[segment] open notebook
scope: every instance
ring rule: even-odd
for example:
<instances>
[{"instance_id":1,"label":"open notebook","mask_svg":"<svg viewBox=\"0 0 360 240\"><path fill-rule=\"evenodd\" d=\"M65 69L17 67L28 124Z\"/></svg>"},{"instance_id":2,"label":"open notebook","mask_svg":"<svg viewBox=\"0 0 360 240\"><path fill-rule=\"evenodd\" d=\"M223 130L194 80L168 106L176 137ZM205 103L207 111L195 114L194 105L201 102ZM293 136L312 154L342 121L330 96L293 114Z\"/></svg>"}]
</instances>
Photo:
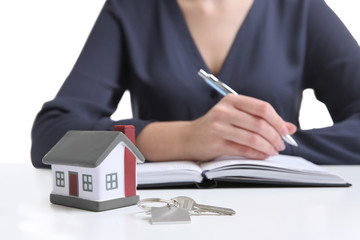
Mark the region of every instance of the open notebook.
<instances>
[{"instance_id":1,"label":"open notebook","mask_svg":"<svg viewBox=\"0 0 360 240\"><path fill-rule=\"evenodd\" d=\"M137 179L139 187L148 187L182 185L195 183L200 186L210 181L215 182L238 182L268 184L281 185L312 186L352 186L349 183L336 174L308 161L304 158L285 155L279 155L263 160L251 160L233 156L223 156L212 161L199 163L190 161L147 162L147 163L137 165Z\"/></svg>"}]
</instances>

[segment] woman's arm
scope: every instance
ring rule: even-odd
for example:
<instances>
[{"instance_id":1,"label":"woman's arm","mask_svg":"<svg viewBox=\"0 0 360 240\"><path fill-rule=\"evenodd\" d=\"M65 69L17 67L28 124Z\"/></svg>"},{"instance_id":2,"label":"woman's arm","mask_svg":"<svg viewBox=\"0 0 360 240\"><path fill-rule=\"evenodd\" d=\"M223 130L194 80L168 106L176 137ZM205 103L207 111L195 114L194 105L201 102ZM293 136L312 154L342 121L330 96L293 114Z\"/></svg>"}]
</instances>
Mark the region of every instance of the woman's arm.
<instances>
[{"instance_id":1,"label":"woman's arm","mask_svg":"<svg viewBox=\"0 0 360 240\"><path fill-rule=\"evenodd\" d=\"M229 94L203 116L193 121L161 122L155 122L148 125L141 131L136 140L139 148L148 160L154 161L175 160L198 160L202 161L209 160L222 155L237 155L255 159L264 159L269 156L276 155L285 148L280 135L292 134L297 130L293 124L285 122L275 111L270 104L257 99L240 95L233 95Z\"/></svg>"},{"instance_id":2,"label":"woman's arm","mask_svg":"<svg viewBox=\"0 0 360 240\"><path fill-rule=\"evenodd\" d=\"M32 130L32 145L31 152L32 162L35 167L47 167L41 162L42 158L57 142L68 130L112 130L114 125L119 124L130 124L134 125L138 133L150 121L145 121L138 119L131 119L114 122L110 117L117 107L119 101L127 87L127 83L122 75L126 64L123 57L123 38L120 25L116 18L112 1L107 1L104 6L76 63L54 100L45 103L35 120Z\"/></svg>"},{"instance_id":3,"label":"woman's arm","mask_svg":"<svg viewBox=\"0 0 360 240\"><path fill-rule=\"evenodd\" d=\"M296 133L296 139L299 144L299 148L292 148L292 154L299 155L319 164L360 164L360 158L360 58L360 49L358 44L335 14L327 7L323 0L314 0L310 1L308 21L308 26L307 55L305 69L305 83L304 88L313 88L318 99L326 104L334 122L333 126L327 128L308 130L301 130Z\"/></svg>"}]
</instances>

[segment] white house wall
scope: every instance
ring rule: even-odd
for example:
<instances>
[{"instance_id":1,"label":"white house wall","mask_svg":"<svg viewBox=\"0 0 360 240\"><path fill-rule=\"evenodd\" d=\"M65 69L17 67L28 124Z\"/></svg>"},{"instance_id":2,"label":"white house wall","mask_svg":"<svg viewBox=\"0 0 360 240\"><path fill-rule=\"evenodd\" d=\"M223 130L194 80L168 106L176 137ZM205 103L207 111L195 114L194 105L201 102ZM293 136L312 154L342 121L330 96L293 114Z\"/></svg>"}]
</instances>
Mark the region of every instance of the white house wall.
<instances>
[{"instance_id":1,"label":"white house wall","mask_svg":"<svg viewBox=\"0 0 360 240\"><path fill-rule=\"evenodd\" d=\"M98 187L100 196L104 196L105 200L117 198L121 197L125 197L124 176L124 157L125 147L119 143L98 168L99 170L99 180L100 186ZM106 174L109 174L117 172L118 182L118 188L113 190L106 190Z\"/></svg>"},{"instance_id":2,"label":"white house wall","mask_svg":"<svg viewBox=\"0 0 360 240\"><path fill-rule=\"evenodd\" d=\"M78 173L78 197L81 198L96 201L102 201L116 198L120 198L125 196L124 180L124 154L125 148L122 144L118 144L102 163L98 167L94 168L87 168L74 166L58 165L52 165L53 185L53 189L52 193L55 194L69 196L69 172L74 172ZM117 189L110 190L106 190L106 174L117 173L118 185ZM82 175L84 174L92 176L93 192L83 191L83 182ZM65 187L60 187L56 186L56 172L58 171L64 172Z\"/></svg>"}]
</instances>

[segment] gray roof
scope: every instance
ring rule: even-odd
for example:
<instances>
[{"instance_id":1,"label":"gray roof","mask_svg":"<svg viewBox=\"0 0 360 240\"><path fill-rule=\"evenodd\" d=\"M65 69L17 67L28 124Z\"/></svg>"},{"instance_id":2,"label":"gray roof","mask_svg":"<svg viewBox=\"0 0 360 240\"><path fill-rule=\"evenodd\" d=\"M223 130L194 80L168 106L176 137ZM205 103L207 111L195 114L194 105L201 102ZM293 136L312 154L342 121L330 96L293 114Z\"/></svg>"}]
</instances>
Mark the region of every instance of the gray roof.
<instances>
[{"instance_id":1,"label":"gray roof","mask_svg":"<svg viewBox=\"0 0 360 240\"><path fill-rule=\"evenodd\" d=\"M123 142L130 151L134 154L136 158L143 162L146 161L144 157L134 144L126 137L126 135L119 131L80 131L70 130L63 137L44 157L42 161L46 164L52 164L76 166L94 168L101 164L108 155L119 143Z\"/></svg>"}]
</instances>

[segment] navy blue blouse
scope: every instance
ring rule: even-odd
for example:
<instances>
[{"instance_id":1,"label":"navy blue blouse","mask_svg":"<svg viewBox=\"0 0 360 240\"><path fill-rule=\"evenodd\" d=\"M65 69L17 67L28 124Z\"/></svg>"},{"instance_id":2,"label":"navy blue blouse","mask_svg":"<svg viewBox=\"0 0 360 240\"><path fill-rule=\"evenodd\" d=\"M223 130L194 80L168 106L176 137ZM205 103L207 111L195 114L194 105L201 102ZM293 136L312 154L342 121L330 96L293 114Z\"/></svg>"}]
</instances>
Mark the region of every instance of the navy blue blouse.
<instances>
[{"instance_id":1,"label":"navy blue blouse","mask_svg":"<svg viewBox=\"0 0 360 240\"><path fill-rule=\"evenodd\" d=\"M131 124L135 126L137 135L150 121L192 120L200 117L222 98L199 78L197 73L200 68L209 71L194 42L176 0L107 0L73 69L54 99L44 104L37 116L32 131L32 162L35 167L46 167L41 162L42 156L69 130L112 130L114 124ZM335 124L326 128L310 130L298 130L294 137L299 145L298 149L288 145L283 154L297 155L319 164L360 164L360 48L344 25L322 0L256 0L237 35L218 77L241 94L255 97L269 102L284 119L299 126L298 119L302 91L307 88L313 88L317 98L326 104ZM116 109L125 90L130 90L133 114L133 119L114 121L109 118Z\"/></svg>"}]
</instances>

